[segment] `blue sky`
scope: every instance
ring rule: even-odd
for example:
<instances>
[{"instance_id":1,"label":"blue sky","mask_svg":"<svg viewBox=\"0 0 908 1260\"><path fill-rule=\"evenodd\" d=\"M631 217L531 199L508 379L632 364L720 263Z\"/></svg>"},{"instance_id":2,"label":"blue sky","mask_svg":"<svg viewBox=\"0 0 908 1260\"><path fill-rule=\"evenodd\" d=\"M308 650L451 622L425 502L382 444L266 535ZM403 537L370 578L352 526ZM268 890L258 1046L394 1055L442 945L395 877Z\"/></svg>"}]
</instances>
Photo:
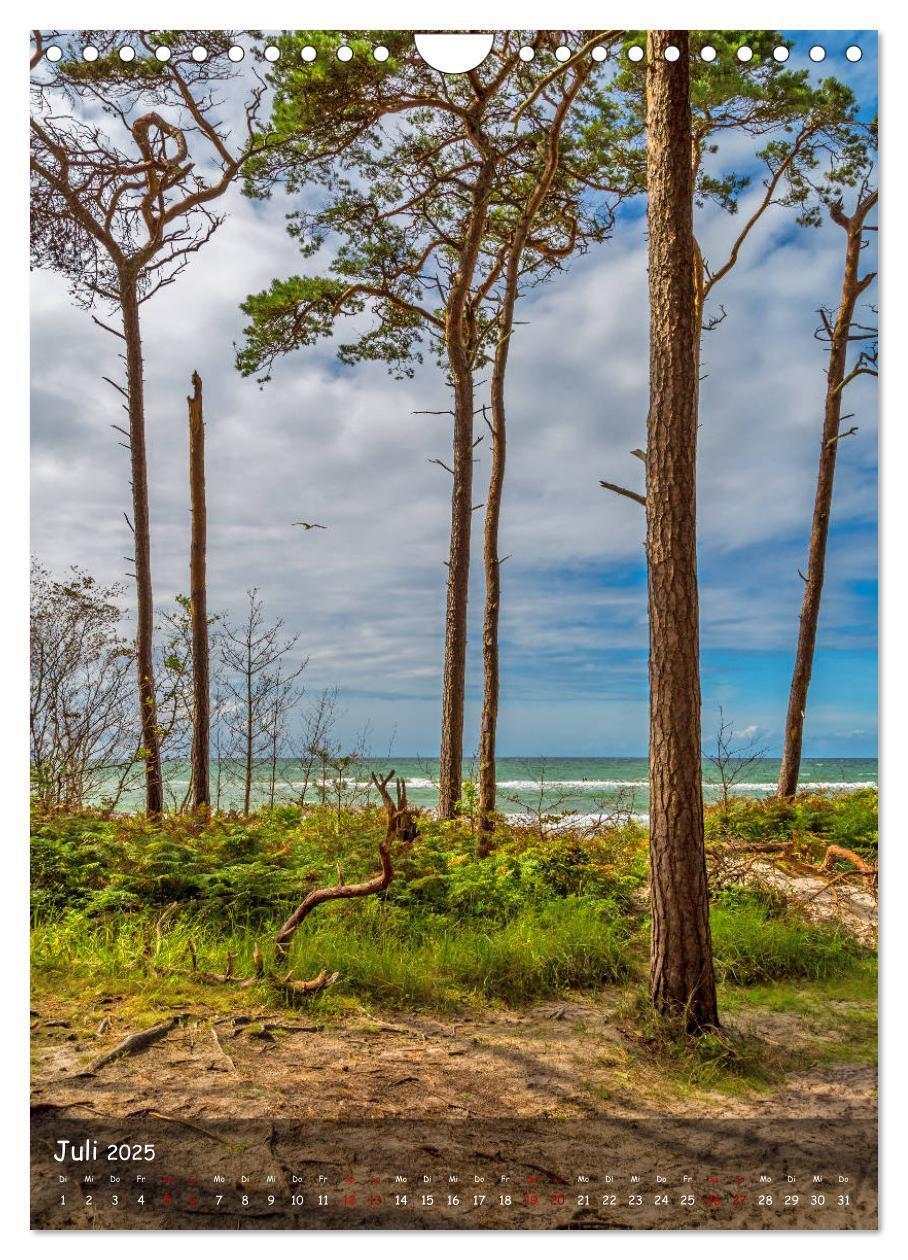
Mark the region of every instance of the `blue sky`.
<instances>
[{"instance_id":1,"label":"blue sky","mask_svg":"<svg viewBox=\"0 0 908 1260\"><path fill-rule=\"evenodd\" d=\"M227 202L228 220L181 280L146 307L147 399L156 599L163 605L186 587L185 398L193 368L204 376L209 463L210 607L237 610L244 588L257 584L270 612L300 632L309 688L340 686L346 736L369 722L375 747L431 756L437 748L449 494L448 475L427 461L451 449L445 419L411 413L449 405L440 372L430 363L411 381L393 382L378 365L339 368L330 343L285 360L264 390L235 374L232 351L244 321L237 304L247 294L305 266L282 228L286 201L252 204L238 195ZM499 743L502 756L640 754L647 748L646 607L642 509L599 489L600 477L640 488L643 469L628 451L645 443L647 326L644 222L635 211L608 241L525 301L511 356L509 467L503 515L502 706ZM797 626L823 402L823 350L813 337L818 305L836 303L844 234L830 222L811 232L794 229L789 211L772 209L718 295L729 316L704 342L699 492L704 734L713 730L719 703L739 729L755 727L769 753L779 749ZM100 377L117 374L117 344L71 304L61 280L40 272L33 277L32 547L55 570L77 561L105 582L122 578L128 484L125 457L108 425L119 421L116 397ZM849 387L847 406L860 430L841 444L824 603L804 741L807 756L868 756L876 753L876 383L864 378ZM839 32L797 33L791 62L851 82L869 115L875 108L875 35ZM466 752L475 746L480 688L481 530L474 543ZM739 223L708 207L698 216L697 233L707 258L720 259ZM289 525L302 517L327 523L328 530L305 533ZM813 67L805 52L815 42L830 50L825 63ZM853 42L865 49L855 66L841 52ZM480 447L476 502L489 464Z\"/></svg>"}]
</instances>

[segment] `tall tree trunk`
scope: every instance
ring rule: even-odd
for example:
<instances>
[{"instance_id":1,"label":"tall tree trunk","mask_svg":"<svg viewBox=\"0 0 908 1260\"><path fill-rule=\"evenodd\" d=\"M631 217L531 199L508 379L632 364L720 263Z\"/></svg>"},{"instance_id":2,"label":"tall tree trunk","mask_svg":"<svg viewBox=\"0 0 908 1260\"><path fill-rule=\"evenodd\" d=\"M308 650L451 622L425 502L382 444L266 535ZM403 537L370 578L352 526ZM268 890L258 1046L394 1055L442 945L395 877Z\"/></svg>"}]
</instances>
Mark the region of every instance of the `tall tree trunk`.
<instances>
[{"instance_id":1,"label":"tall tree trunk","mask_svg":"<svg viewBox=\"0 0 908 1260\"><path fill-rule=\"evenodd\" d=\"M499 528L506 463L506 418L504 394L504 383L512 317L505 332L505 319L500 320L500 336L492 371L490 420L491 463L484 526L484 556L485 598L483 628L483 698L480 733L478 800L479 823L478 856L488 856L497 794L496 744L500 683L499 629L501 588L501 560L498 553Z\"/></svg>"},{"instance_id":2,"label":"tall tree trunk","mask_svg":"<svg viewBox=\"0 0 908 1260\"><path fill-rule=\"evenodd\" d=\"M838 208L833 213L834 220L846 230L847 236L841 298L830 341L824 416L805 586L797 647L788 706L778 789L778 797L789 798L797 793L808 691L811 678L824 577L830 517L841 420L842 394L846 381L849 340L857 299L873 279L873 273L860 278L859 269L866 215L877 202L876 192L860 202L854 215L849 218Z\"/></svg>"},{"instance_id":3,"label":"tall tree trunk","mask_svg":"<svg viewBox=\"0 0 908 1260\"><path fill-rule=\"evenodd\" d=\"M505 265L505 281L498 321L498 337L492 366L490 422L491 462L484 527L485 602L483 628L483 705L481 718L479 760L479 856L488 855L497 795L496 760L496 741L500 688L499 630L501 591L501 560L498 553L501 508L506 464L507 422L504 391L523 253L531 230L559 169L564 123L575 98L591 72L578 68L551 120L546 139L545 162L522 215L515 226Z\"/></svg>"},{"instance_id":4,"label":"tall tree trunk","mask_svg":"<svg viewBox=\"0 0 908 1260\"><path fill-rule=\"evenodd\" d=\"M689 39L687 31L656 30L647 34L647 102L650 350L650 405L648 423L646 506L650 641L650 844L652 897L651 998L658 1011L683 1018L691 1031L718 1024L718 1015L710 933L702 800L698 607L696 549L697 349L699 334L695 281L689 80ZM665 49L673 44L681 52L677 62L665 61Z\"/></svg>"},{"instance_id":5,"label":"tall tree trunk","mask_svg":"<svg viewBox=\"0 0 908 1260\"><path fill-rule=\"evenodd\" d=\"M456 355L449 350L454 384L454 411L453 478L445 635L438 813L441 818L453 818L461 794L467 636L468 591L472 514L474 398L472 368L467 355L458 349Z\"/></svg>"},{"instance_id":6,"label":"tall tree trunk","mask_svg":"<svg viewBox=\"0 0 908 1260\"><path fill-rule=\"evenodd\" d=\"M209 809L211 804L209 759L210 753L209 653L206 564L207 554L207 524L203 403L201 378L195 371L192 377L193 395L188 398L189 422L189 459L191 515L190 588L193 684L193 718L191 768L194 807Z\"/></svg>"},{"instance_id":7,"label":"tall tree trunk","mask_svg":"<svg viewBox=\"0 0 908 1260\"><path fill-rule=\"evenodd\" d=\"M244 814L249 815L251 807L251 796L253 769L254 716L253 703L252 662L251 641L247 653L246 694L245 765L244 790Z\"/></svg>"},{"instance_id":8,"label":"tall tree trunk","mask_svg":"<svg viewBox=\"0 0 908 1260\"><path fill-rule=\"evenodd\" d=\"M438 816L445 819L453 817L461 794L467 638L467 620L472 510L474 427L475 400L473 374L475 324L471 288L485 232L491 183L495 168L495 157L485 158L472 195L474 204L446 305L445 341L454 394L453 477L447 593L440 750Z\"/></svg>"},{"instance_id":9,"label":"tall tree trunk","mask_svg":"<svg viewBox=\"0 0 908 1260\"><path fill-rule=\"evenodd\" d=\"M163 812L163 789L155 694L153 650L154 622L145 428L143 359L137 287L134 275L125 272L120 278L120 298L126 353L133 517L133 530L137 607L136 654L138 693L146 794L146 812L152 817Z\"/></svg>"}]
</instances>

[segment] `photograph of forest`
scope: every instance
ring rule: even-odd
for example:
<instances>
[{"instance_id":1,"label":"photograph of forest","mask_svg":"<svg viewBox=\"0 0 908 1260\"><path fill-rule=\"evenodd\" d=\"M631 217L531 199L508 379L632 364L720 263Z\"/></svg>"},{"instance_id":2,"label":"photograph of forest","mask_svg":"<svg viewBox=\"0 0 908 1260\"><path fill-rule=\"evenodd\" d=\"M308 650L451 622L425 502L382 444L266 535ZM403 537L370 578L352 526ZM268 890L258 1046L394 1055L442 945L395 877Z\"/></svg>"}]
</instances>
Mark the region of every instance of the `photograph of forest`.
<instances>
[{"instance_id":1,"label":"photograph of forest","mask_svg":"<svg viewBox=\"0 0 908 1260\"><path fill-rule=\"evenodd\" d=\"M30 73L32 499L30 665L32 1224L39 1229L239 1229L875 1229L877 1102L877 72L875 31L510 30L464 35L464 64L450 63L451 38L404 31L34 30Z\"/></svg>"}]
</instances>

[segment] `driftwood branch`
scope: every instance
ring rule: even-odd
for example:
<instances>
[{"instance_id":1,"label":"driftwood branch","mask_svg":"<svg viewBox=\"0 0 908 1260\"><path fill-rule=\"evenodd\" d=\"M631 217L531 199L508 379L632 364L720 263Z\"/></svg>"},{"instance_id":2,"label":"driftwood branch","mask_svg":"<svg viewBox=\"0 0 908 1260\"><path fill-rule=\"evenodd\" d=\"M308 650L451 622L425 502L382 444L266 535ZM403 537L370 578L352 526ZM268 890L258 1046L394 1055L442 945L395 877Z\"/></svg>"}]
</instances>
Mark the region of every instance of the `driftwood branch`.
<instances>
[{"instance_id":1,"label":"driftwood branch","mask_svg":"<svg viewBox=\"0 0 908 1260\"><path fill-rule=\"evenodd\" d=\"M391 858L391 846L396 840L409 847L419 835L417 823L419 811L408 804L405 781L396 778L394 797L388 789L394 774L393 770L381 779L372 773L372 781L382 799L386 816L386 831L378 847L380 870L368 880L354 884L346 884L339 869L337 885L311 891L284 923L276 936L277 957L285 956L290 942L299 926L318 905L334 900L357 898L382 892L390 885L394 874ZM265 969L263 956L257 942L253 952L254 975L247 977L234 976L234 955L228 951L224 973L199 970L196 948L191 938L186 946L191 960L191 969L177 972L198 981L215 984L235 984L241 989L264 983L273 985L287 993L297 996L311 996L333 985L339 978L340 972L330 974L324 969L312 980L296 980L290 970L284 976ZM156 953L160 950L162 931L176 905L167 908L156 924ZM151 1032L158 1036L169 1030L172 1023ZM128 1050L124 1044L113 1052L113 1057ZM145 1034L139 1034L145 1044L149 1044Z\"/></svg>"},{"instance_id":2,"label":"driftwood branch","mask_svg":"<svg viewBox=\"0 0 908 1260\"><path fill-rule=\"evenodd\" d=\"M309 893L281 927L276 938L278 950L284 952L300 924L317 906L333 900L364 897L382 892L390 885L394 874L391 859L391 843L397 839L410 845L419 835L416 820L419 812L408 805L405 784L399 777L396 781L396 803L387 788L394 774L393 770L381 780L372 772L372 780L384 804L386 815L386 833L378 848L381 870L369 879L357 884L339 883L333 886L316 889Z\"/></svg>"},{"instance_id":3,"label":"driftwood branch","mask_svg":"<svg viewBox=\"0 0 908 1260\"><path fill-rule=\"evenodd\" d=\"M827 849L824 859L819 869L824 872L831 870L833 861L838 860L847 862L864 877L875 880L878 873L876 867L866 862L859 854L845 847L835 844L830 844Z\"/></svg>"}]
</instances>

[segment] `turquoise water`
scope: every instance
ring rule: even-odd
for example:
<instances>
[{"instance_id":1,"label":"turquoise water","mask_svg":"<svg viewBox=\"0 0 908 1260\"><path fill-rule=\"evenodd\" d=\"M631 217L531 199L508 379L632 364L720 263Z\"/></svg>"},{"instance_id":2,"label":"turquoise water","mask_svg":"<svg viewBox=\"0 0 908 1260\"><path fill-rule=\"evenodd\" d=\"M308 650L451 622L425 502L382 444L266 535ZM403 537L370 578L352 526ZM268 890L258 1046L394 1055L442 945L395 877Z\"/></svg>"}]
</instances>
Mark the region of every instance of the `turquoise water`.
<instances>
[{"instance_id":1,"label":"turquoise water","mask_svg":"<svg viewBox=\"0 0 908 1260\"><path fill-rule=\"evenodd\" d=\"M619 811L645 816L648 811L648 767L645 757L503 758L498 760L499 809L508 814L523 814L541 807L552 812L574 811L589 815ZM342 773L329 767L324 788L320 788L321 769L311 775L305 799L314 803L324 797L356 804L367 798L370 770L386 773L393 768L407 783L411 803L431 808L437 801L438 760L394 756L384 759L359 762ZM832 790L877 785L877 759L804 759L799 780L802 790ZM758 797L774 793L780 766L779 759L766 758L749 765L732 791L743 796ZM304 789L304 773L299 764L282 760L277 766L274 794L276 802L298 801ZM220 809L240 808L242 804L242 778L238 764L226 764L220 774ZM180 802L188 788L188 765L173 762L164 769L171 804ZM256 769L253 788L253 806L267 804L271 795L271 768L263 766ZM717 774L713 766L704 764L704 793L706 801L717 799ZM139 783L119 801L120 810L141 809ZM475 775L475 763L464 761L464 778ZM217 773L212 770L212 795L218 794Z\"/></svg>"}]
</instances>

